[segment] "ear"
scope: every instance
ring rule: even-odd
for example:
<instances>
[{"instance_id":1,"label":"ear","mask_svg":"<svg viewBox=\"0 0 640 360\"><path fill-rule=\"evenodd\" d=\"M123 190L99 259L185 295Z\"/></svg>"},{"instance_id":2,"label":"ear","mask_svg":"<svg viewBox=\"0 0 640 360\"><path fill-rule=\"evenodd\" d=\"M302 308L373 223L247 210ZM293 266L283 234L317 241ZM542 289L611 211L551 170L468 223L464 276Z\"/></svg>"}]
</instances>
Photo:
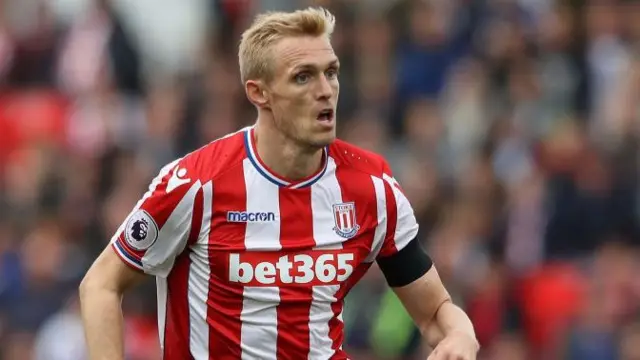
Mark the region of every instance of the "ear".
<instances>
[{"instance_id":1,"label":"ear","mask_svg":"<svg viewBox=\"0 0 640 360\"><path fill-rule=\"evenodd\" d=\"M248 98L251 103L260 108L269 108L269 101L267 96L266 87L262 81L258 80L247 80L245 84L245 91Z\"/></svg>"}]
</instances>

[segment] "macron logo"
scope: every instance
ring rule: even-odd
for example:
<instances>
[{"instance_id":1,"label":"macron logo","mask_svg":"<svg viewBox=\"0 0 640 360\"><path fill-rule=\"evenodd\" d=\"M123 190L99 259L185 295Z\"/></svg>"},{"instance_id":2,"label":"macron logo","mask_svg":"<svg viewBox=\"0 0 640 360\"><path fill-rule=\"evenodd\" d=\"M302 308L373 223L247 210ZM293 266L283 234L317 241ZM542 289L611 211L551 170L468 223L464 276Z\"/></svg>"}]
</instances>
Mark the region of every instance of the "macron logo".
<instances>
[{"instance_id":1,"label":"macron logo","mask_svg":"<svg viewBox=\"0 0 640 360\"><path fill-rule=\"evenodd\" d=\"M188 171L184 168L180 168L177 166L174 171L172 175L167 182L166 193L170 193L171 192L182 185L189 183L191 179L185 177Z\"/></svg>"},{"instance_id":2,"label":"macron logo","mask_svg":"<svg viewBox=\"0 0 640 360\"><path fill-rule=\"evenodd\" d=\"M236 211L228 211L227 214L227 222L271 222L275 221L276 217L275 213L271 212L258 212Z\"/></svg>"}]
</instances>

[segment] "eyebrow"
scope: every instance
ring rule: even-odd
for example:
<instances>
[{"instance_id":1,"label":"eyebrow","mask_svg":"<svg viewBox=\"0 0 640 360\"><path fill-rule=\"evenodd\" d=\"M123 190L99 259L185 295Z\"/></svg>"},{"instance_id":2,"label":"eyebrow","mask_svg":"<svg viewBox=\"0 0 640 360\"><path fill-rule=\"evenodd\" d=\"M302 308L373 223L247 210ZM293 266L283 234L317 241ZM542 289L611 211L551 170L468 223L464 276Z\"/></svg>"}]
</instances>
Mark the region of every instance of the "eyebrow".
<instances>
[{"instance_id":1,"label":"eyebrow","mask_svg":"<svg viewBox=\"0 0 640 360\"><path fill-rule=\"evenodd\" d=\"M318 67L314 64L306 63L308 64L302 64L295 66L292 70L292 72L296 72L302 70L314 70ZM333 59L328 65L328 67L339 67L340 63L338 59Z\"/></svg>"}]
</instances>

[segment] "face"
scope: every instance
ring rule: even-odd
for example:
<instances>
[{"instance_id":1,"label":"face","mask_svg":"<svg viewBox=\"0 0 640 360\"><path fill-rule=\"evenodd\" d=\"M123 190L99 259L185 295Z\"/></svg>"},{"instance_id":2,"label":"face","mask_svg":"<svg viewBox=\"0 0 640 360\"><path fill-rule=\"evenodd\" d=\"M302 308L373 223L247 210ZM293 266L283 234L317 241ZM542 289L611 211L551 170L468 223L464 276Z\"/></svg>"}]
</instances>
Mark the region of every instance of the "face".
<instances>
[{"instance_id":1,"label":"face","mask_svg":"<svg viewBox=\"0 0 640 360\"><path fill-rule=\"evenodd\" d=\"M339 62L327 37L292 37L283 39L274 46L273 75L269 82L264 84L265 95L267 99L266 107L272 112L275 124L278 129L285 137L294 141L301 145L313 148L323 147L329 144L336 138L336 108L339 91L338 73L339 69Z\"/></svg>"}]
</instances>

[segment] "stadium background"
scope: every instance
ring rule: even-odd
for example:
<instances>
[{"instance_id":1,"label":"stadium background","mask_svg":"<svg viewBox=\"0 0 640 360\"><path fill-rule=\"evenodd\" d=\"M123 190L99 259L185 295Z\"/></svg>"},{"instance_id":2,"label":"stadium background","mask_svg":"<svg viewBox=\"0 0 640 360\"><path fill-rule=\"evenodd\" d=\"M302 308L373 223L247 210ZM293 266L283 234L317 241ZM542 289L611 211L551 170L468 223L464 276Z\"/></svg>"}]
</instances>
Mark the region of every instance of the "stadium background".
<instances>
[{"instance_id":1,"label":"stadium background","mask_svg":"<svg viewBox=\"0 0 640 360\"><path fill-rule=\"evenodd\" d=\"M342 138L386 155L413 204L422 227L421 238L456 301L469 311L483 347L483 359L508 360L529 359L640 360L639 193L640 75L640 5L633 1L525 0L328 0L310 2L329 7L339 18L334 44L342 63L339 121ZM163 164L218 137L253 122L256 114L245 99L238 77L236 51L239 34L255 10L296 8L311 3L300 0L3 0L0 7L0 359L85 360L76 289L82 275ZM347 344L356 359L425 359L413 326L377 271L372 271L347 299ZM154 282L150 281L125 297L127 360L157 359Z\"/></svg>"}]
</instances>

